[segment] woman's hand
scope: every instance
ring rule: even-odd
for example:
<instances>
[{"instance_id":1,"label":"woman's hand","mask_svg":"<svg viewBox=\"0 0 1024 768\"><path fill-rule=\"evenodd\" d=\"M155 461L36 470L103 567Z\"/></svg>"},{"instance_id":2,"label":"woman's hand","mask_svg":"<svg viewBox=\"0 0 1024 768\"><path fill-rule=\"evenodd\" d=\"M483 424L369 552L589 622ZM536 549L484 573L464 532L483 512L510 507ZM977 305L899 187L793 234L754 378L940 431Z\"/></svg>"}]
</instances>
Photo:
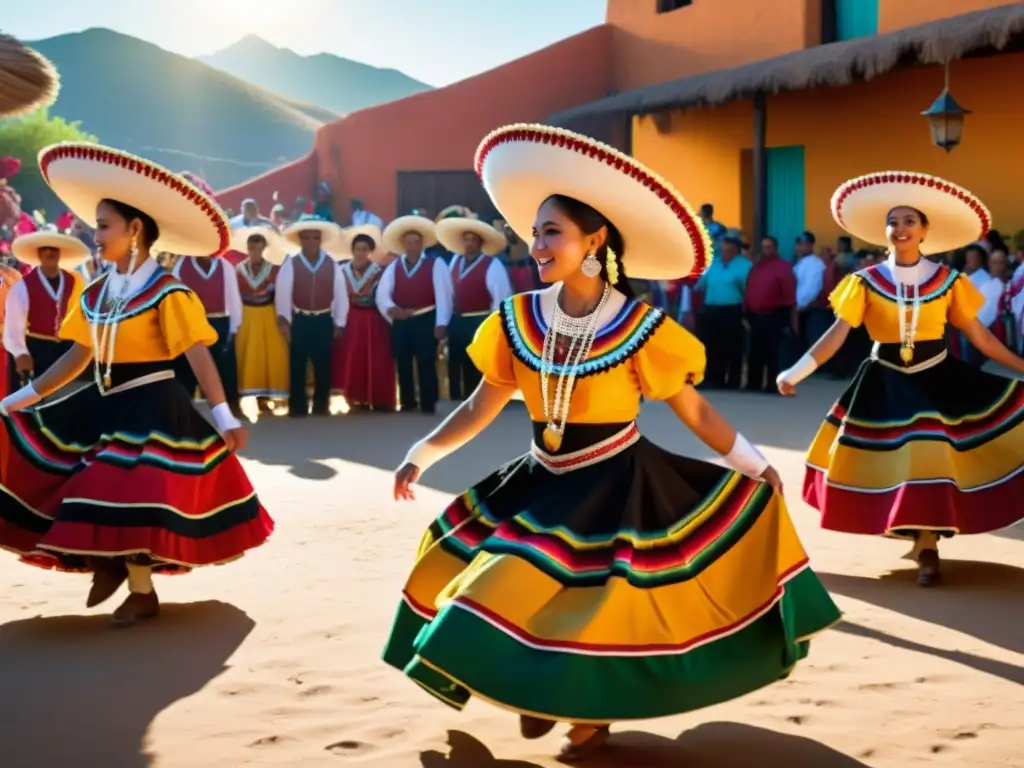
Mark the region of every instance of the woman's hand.
<instances>
[{"instance_id":1,"label":"woman's hand","mask_svg":"<svg viewBox=\"0 0 1024 768\"><path fill-rule=\"evenodd\" d=\"M233 452L244 450L248 442L248 433L245 427L239 426L239 427L223 432L223 438L229 450Z\"/></svg>"},{"instance_id":2,"label":"woman's hand","mask_svg":"<svg viewBox=\"0 0 1024 768\"><path fill-rule=\"evenodd\" d=\"M781 478L773 466L768 466L761 475L761 479L766 483L771 486L775 493L782 497L783 494L783 486Z\"/></svg>"},{"instance_id":3,"label":"woman's hand","mask_svg":"<svg viewBox=\"0 0 1024 768\"><path fill-rule=\"evenodd\" d=\"M410 463L405 463L395 472L394 493L394 498L396 501L403 500L412 500L416 497L410 486L416 482L420 475L420 469L416 466Z\"/></svg>"},{"instance_id":4,"label":"woman's hand","mask_svg":"<svg viewBox=\"0 0 1024 768\"><path fill-rule=\"evenodd\" d=\"M785 380L779 380L777 384L778 391L782 396L791 397L795 396L796 390L795 385Z\"/></svg>"}]
</instances>

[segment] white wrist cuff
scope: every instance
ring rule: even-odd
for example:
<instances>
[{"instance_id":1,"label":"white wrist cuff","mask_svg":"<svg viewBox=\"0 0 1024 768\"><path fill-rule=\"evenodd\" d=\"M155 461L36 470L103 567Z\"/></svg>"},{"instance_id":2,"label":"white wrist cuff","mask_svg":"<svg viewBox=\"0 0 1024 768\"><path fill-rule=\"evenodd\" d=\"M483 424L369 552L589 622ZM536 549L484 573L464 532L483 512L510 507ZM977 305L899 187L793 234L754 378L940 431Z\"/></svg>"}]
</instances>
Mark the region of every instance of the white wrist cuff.
<instances>
[{"instance_id":1,"label":"white wrist cuff","mask_svg":"<svg viewBox=\"0 0 1024 768\"><path fill-rule=\"evenodd\" d=\"M447 455L448 451L436 447L430 444L427 439L423 439L412 446L403 460L403 464L411 464L415 466L419 469L421 474L425 473L429 467L441 460Z\"/></svg>"},{"instance_id":2,"label":"white wrist cuff","mask_svg":"<svg viewBox=\"0 0 1024 768\"><path fill-rule=\"evenodd\" d=\"M227 432L242 427L241 422L235 417L227 403L222 403L212 408L212 415L217 429L221 432Z\"/></svg>"},{"instance_id":3,"label":"white wrist cuff","mask_svg":"<svg viewBox=\"0 0 1024 768\"><path fill-rule=\"evenodd\" d=\"M737 431L733 446L729 453L724 456L725 463L732 469L753 478L760 478L763 473L770 465L767 459L745 438Z\"/></svg>"},{"instance_id":4,"label":"white wrist cuff","mask_svg":"<svg viewBox=\"0 0 1024 768\"><path fill-rule=\"evenodd\" d=\"M818 364L810 353L806 353L793 366L779 374L776 380L776 384L784 382L794 386L807 378L816 371L819 366Z\"/></svg>"},{"instance_id":5,"label":"white wrist cuff","mask_svg":"<svg viewBox=\"0 0 1024 768\"><path fill-rule=\"evenodd\" d=\"M17 411L30 406L38 402L42 399L35 389L33 381L29 383L0 401L0 407L5 412Z\"/></svg>"}]
</instances>

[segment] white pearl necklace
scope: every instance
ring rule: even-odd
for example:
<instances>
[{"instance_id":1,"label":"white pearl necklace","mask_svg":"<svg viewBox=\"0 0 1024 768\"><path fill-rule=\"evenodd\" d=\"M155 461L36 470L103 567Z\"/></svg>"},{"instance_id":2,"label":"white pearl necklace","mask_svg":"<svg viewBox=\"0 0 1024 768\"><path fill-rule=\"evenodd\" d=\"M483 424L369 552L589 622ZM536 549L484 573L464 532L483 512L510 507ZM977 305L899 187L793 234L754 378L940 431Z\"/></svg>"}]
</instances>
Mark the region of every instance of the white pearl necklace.
<instances>
[{"instance_id":1,"label":"white pearl necklace","mask_svg":"<svg viewBox=\"0 0 1024 768\"><path fill-rule=\"evenodd\" d=\"M121 319L121 315L130 298L128 294L132 275L134 274L136 259L134 254L130 261L128 271L119 289L118 295L110 298L111 305L107 314L103 314L104 305L107 300L107 292L110 284L117 274L113 271L107 273L100 288L96 303L96 322L89 322L93 351L94 379L100 391L110 389L112 381L111 373L116 343L117 329ZM102 324L102 332L98 329ZM102 369L105 361L105 371Z\"/></svg>"},{"instance_id":2,"label":"white pearl necklace","mask_svg":"<svg viewBox=\"0 0 1024 768\"><path fill-rule=\"evenodd\" d=\"M569 317L560 307L561 292L556 299L551 322L545 335L541 359L541 390L546 426L542 437L548 450L557 451L561 445L570 407L572 393L579 366L587 360L596 336L601 316L612 289L606 284L601 297L593 312L581 318ZM569 346L558 374L553 403L549 396L549 379L554 375L557 340L558 336L569 337Z\"/></svg>"}]
</instances>

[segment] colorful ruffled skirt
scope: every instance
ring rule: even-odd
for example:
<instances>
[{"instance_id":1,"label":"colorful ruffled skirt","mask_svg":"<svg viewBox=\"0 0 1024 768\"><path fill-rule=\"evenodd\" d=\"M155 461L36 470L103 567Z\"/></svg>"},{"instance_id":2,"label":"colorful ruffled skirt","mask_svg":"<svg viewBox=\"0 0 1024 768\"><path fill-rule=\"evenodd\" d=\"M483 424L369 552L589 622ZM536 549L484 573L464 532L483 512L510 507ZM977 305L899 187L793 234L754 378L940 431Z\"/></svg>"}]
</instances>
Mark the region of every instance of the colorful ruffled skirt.
<instances>
[{"instance_id":1,"label":"colorful ruffled skirt","mask_svg":"<svg viewBox=\"0 0 1024 768\"><path fill-rule=\"evenodd\" d=\"M943 535L983 533L1010 526L1024 517L1024 383L983 372L946 354L944 341L918 342L911 365L903 366L895 344L878 345L826 417L809 449L803 494L806 502L820 511L822 527L842 532L912 538L921 529Z\"/></svg>"},{"instance_id":2,"label":"colorful ruffled skirt","mask_svg":"<svg viewBox=\"0 0 1024 768\"><path fill-rule=\"evenodd\" d=\"M2 417L6 435L0 460L0 547L21 556L24 563L69 572L91 571L91 557L148 556L157 572L183 572L195 567L227 563L266 541L274 528L236 456L231 453L217 431L195 409L183 385L167 375L168 363L114 365L112 389L104 396L93 383L53 402ZM140 381L149 382L117 391L118 386Z\"/></svg>"},{"instance_id":3,"label":"colorful ruffled skirt","mask_svg":"<svg viewBox=\"0 0 1024 768\"><path fill-rule=\"evenodd\" d=\"M473 695L524 715L578 723L650 718L684 712L737 697L785 677L808 652L810 637L840 620L839 611L812 570L782 501L769 486L717 465L671 454L640 437L635 424L568 426L560 454L552 456L538 449L544 424L535 424L535 447L463 493L428 527L406 586L383 657L440 700L460 710Z\"/></svg>"}]
</instances>

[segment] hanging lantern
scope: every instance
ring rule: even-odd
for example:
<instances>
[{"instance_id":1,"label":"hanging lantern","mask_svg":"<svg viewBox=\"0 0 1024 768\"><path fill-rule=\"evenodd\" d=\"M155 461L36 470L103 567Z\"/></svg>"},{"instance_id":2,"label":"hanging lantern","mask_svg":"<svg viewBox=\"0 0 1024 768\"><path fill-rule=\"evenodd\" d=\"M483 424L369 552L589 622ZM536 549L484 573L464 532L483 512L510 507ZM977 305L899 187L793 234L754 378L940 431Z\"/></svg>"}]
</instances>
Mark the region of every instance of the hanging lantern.
<instances>
[{"instance_id":1,"label":"hanging lantern","mask_svg":"<svg viewBox=\"0 0 1024 768\"><path fill-rule=\"evenodd\" d=\"M960 144L963 132L964 118L971 112L961 107L949 92L949 66L947 62L945 76L946 83L943 90L929 108L921 113L928 119L933 143L948 152Z\"/></svg>"}]
</instances>

